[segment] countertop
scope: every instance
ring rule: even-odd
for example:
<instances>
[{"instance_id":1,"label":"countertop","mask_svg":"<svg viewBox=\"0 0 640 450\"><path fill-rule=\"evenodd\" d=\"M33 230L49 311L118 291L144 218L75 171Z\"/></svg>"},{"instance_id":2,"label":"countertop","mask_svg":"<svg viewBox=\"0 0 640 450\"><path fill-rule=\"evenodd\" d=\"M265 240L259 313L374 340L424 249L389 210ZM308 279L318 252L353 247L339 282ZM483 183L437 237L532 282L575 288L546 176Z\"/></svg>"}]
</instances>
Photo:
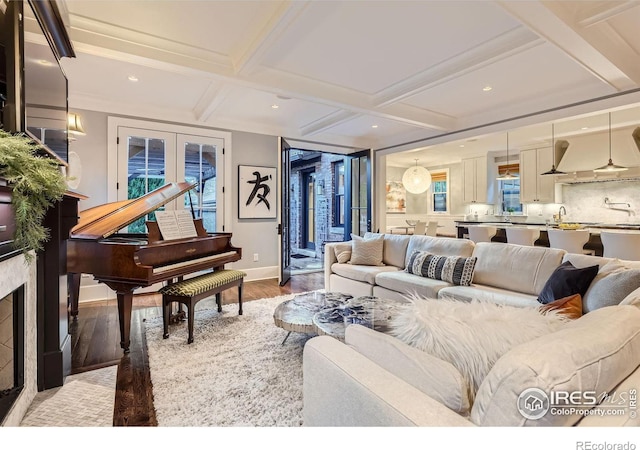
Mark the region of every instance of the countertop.
<instances>
[{"instance_id":1,"label":"countertop","mask_svg":"<svg viewBox=\"0 0 640 450\"><path fill-rule=\"evenodd\" d=\"M509 227L513 226L538 227L545 230L547 227L558 228L558 224L552 223L548 224L539 222L515 222L493 221L455 221L457 227L462 227L469 225L492 225L501 228ZM578 223L585 229L593 229L591 233L597 233L601 230L605 229L616 230L627 230L640 231L640 223L623 223L613 224L589 222L566 222L569 223Z\"/></svg>"}]
</instances>

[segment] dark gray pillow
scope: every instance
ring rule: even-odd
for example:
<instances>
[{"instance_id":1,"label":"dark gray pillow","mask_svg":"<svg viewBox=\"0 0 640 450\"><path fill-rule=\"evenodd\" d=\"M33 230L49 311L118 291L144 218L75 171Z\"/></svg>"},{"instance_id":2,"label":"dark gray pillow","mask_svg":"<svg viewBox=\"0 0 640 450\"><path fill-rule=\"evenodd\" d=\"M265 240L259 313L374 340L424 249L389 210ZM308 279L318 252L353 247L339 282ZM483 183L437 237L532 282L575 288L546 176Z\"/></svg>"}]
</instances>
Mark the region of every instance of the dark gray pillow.
<instances>
[{"instance_id":1,"label":"dark gray pillow","mask_svg":"<svg viewBox=\"0 0 640 450\"><path fill-rule=\"evenodd\" d=\"M618 272L614 272L607 275L593 284L590 289L588 294L583 300L583 312L586 313L607 306L617 305L632 292L640 287L640 270L634 269L629 269Z\"/></svg>"},{"instance_id":2,"label":"dark gray pillow","mask_svg":"<svg viewBox=\"0 0 640 450\"><path fill-rule=\"evenodd\" d=\"M584 298L585 294L591 283L597 274L599 269L598 265L582 268L576 268L568 260L556 268L545 284L539 295L538 300L541 304L546 304L572 295L579 294Z\"/></svg>"}]
</instances>

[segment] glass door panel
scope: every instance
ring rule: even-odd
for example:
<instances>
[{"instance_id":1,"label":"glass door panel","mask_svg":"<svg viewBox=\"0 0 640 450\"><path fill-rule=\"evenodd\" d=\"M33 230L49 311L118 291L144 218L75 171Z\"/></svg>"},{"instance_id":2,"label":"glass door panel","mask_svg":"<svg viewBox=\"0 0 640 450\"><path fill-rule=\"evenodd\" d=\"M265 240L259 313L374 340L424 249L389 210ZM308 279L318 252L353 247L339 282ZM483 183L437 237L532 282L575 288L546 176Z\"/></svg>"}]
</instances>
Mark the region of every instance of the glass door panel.
<instances>
[{"instance_id":1,"label":"glass door panel","mask_svg":"<svg viewBox=\"0 0 640 450\"><path fill-rule=\"evenodd\" d=\"M179 166L178 177L192 183L196 183L195 187L184 196L183 207L192 211L194 218L202 218L204 227L208 232L223 231L222 180L219 175L221 175L223 166L223 140L199 136L179 134L177 138L178 144L178 154Z\"/></svg>"},{"instance_id":2,"label":"glass door panel","mask_svg":"<svg viewBox=\"0 0 640 450\"><path fill-rule=\"evenodd\" d=\"M147 130L118 127L118 200L126 200L138 198L171 181L175 181L175 140L172 134ZM128 232L133 233L146 233L145 220L156 220L153 212L129 225ZM173 206L167 206L170 210Z\"/></svg>"},{"instance_id":3,"label":"glass door panel","mask_svg":"<svg viewBox=\"0 0 640 450\"><path fill-rule=\"evenodd\" d=\"M350 212L345 228L345 240L349 240L351 232L355 235L363 236L365 232L370 231L371 221L371 173L369 151L365 151L351 156L347 170L347 180L350 185L348 188L347 202L347 206Z\"/></svg>"}]
</instances>

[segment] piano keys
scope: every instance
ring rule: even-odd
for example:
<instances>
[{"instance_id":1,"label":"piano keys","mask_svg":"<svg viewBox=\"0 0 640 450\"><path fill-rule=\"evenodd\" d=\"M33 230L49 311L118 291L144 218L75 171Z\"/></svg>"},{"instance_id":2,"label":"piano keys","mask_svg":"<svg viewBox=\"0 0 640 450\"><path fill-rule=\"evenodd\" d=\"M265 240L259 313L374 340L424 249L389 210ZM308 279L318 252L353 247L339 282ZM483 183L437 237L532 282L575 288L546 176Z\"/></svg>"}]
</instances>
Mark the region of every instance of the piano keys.
<instances>
[{"instance_id":1,"label":"piano keys","mask_svg":"<svg viewBox=\"0 0 640 450\"><path fill-rule=\"evenodd\" d=\"M191 189L195 185L185 182L167 184L137 199L104 204L81 212L78 224L71 231L67 246L67 267L72 285L71 294L71 314L77 314L77 304L80 278L78 274L85 273L90 274L116 292L118 306L121 346L127 354L130 344L130 324L134 289L177 278L202 270L222 268L226 264L241 259L242 249L231 245L232 233L207 233L200 219L195 220L198 237L162 241L156 222L147 222L148 234L116 233L121 229L157 209Z\"/></svg>"}]
</instances>

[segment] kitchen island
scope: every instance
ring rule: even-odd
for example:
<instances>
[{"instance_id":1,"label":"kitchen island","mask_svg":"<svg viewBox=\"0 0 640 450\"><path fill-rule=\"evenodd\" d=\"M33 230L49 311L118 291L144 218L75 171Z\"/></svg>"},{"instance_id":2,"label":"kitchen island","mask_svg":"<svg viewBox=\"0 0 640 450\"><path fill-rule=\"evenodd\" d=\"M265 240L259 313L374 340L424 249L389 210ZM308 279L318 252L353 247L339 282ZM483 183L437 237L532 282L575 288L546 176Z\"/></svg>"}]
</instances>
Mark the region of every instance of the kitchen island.
<instances>
[{"instance_id":1,"label":"kitchen island","mask_svg":"<svg viewBox=\"0 0 640 450\"><path fill-rule=\"evenodd\" d=\"M534 245L546 247L550 247L547 231L549 227L558 228L558 224L553 223L548 225L545 223L519 223L492 221L493 222L470 221L456 221L457 235L458 238L468 238L468 227L475 225L483 225L494 226L498 229L496 235L492 238L492 242L507 242L506 233L506 228L511 227L521 227L536 228L540 229L540 238L536 240ZM613 224L586 222L570 222L580 224L583 229L588 229L590 233L590 238L583 248L586 250L592 250L596 256L603 256L603 246L600 237L600 232L606 230L616 231L627 230L635 232L640 231L640 224L631 223L625 224Z\"/></svg>"}]
</instances>

